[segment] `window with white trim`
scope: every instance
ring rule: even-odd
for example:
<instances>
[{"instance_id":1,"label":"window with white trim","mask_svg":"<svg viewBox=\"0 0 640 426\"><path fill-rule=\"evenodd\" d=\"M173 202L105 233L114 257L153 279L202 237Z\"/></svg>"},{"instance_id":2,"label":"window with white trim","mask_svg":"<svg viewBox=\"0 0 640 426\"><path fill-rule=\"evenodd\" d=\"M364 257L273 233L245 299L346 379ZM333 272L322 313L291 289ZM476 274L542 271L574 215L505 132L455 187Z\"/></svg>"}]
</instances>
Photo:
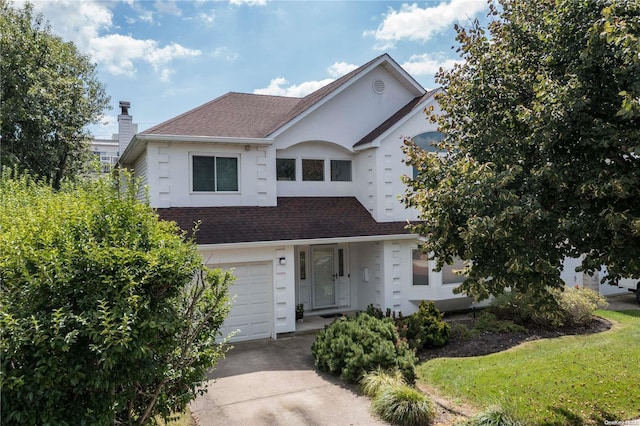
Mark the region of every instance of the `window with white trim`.
<instances>
[{"instance_id":1,"label":"window with white trim","mask_svg":"<svg viewBox=\"0 0 640 426\"><path fill-rule=\"evenodd\" d=\"M429 285L429 264L428 255L420 250L417 249L412 251L413 265L413 285Z\"/></svg>"},{"instance_id":2,"label":"window with white trim","mask_svg":"<svg viewBox=\"0 0 640 426\"><path fill-rule=\"evenodd\" d=\"M440 132L434 131L432 132L427 132L417 135L412 138L413 142L424 151L433 152L439 152L441 151L438 145L442 140L445 136ZM413 178L417 178L417 169L413 166Z\"/></svg>"},{"instance_id":3,"label":"window with white trim","mask_svg":"<svg viewBox=\"0 0 640 426\"><path fill-rule=\"evenodd\" d=\"M465 280L465 276L458 273L460 271L465 267L465 263L461 258L455 257L452 264L445 264L442 268L442 281L443 285L450 284L456 284L461 283Z\"/></svg>"},{"instance_id":4,"label":"window with white trim","mask_svg":"<svg viewBox=\"0 0 640 426\"><path fill-rule=\"evenodd\" d=\"M302 181L324 181L324 159L302 159Z\"/></svg>"},{"instance_id":5,"label":"window with white trim","mask_svg":"<svg viewBox=\"0 0 640 426\"><path fill-rule=\"evenodd\" d=\"M330 160L331 176L331 181L352 181L351 172L351 160Z\"/></svg>"},{"instance_id":6,"label":"window with white trim","mask_svg":"<svg viewBox=\"0 0 640 426\"><path fill-rule=\"evenodd\" d=\"M192 188L193 192L236 192L239 190L238 167L238 156L232 156L196 155L192 155Z\"/></svg>"},{"instance_id":7,"label":"window with white trim","mask_svg":"<svg viewBox=\"0 0 640 426\"><path fill-rule=\"evenodd\" d=\"M296 162L295 158L277 158L276 160L277 180L282 181L296 181Z\"/></svg>"}]
</instances>

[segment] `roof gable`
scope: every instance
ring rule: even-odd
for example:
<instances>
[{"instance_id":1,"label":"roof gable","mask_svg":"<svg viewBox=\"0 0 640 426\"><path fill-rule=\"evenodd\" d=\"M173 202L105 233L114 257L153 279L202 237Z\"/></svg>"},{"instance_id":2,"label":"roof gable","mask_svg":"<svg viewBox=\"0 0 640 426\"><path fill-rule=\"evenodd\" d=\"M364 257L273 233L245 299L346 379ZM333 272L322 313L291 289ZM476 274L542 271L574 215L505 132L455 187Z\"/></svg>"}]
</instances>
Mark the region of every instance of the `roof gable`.
<instances>
[{"instance_id":1,"label":"roof gable","mask_svg":"<svg viewBox=\"0 0 640 426\"><path fill-rule=\"evenodd\" d=\"M347 87L364 74L380 65L387 69L417 96L424 95L424 89L387 54L383 54L323 87L302 98L250 94L231 92L144 131L140 135L149 135L234 138L264 138L273 137Z\"/></svg>"},{"instance_id":2,"label":"roof gable","mask_svg":"<svg viewBox=\"0 0 640 426\"><path fill-rule=\"evenodd\" d=\"M402 121L412 115L417 111L421 111L421 106L433 97L433 96L442 89L434 89L421 96L417 97L412 100L385 121L379 126L364 137L361 140L354 144L354 148L362 147L373 142L388 131L400 125Z\"/></svg>"},{"instance_id":3,"label":"roof gable","mask_svg":"<svg viewBox=\"0 0 640 426\"><path fill-rule=\"evenodd\" d=\"M385 53L327 85L308 95L298 104L294 108L282 122L277 125L269 136L275 137L316 109L346 89L378 66L382 66L404 86L410 90L417 98L425 94L425 89L387 54Z\"/></svg>"}]
</instances>

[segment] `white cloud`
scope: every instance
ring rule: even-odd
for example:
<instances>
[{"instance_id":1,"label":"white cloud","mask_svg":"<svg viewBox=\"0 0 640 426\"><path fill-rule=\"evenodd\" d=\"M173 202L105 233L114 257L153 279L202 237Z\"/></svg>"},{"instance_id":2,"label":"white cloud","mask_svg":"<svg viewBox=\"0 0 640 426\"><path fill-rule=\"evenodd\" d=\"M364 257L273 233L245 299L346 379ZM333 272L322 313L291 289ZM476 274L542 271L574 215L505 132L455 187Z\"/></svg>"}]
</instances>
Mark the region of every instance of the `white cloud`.
<instances>
[{"instance_id":1,"label":"white cloud","mask_svg":"<svg viewBox=\"0 0 640 426\"><path fill-rule=\"evenodd\" d=\"M88 51L90 41L98 36L99 31L111 27L113 15L109 9L103 4L97 2L89 1L78 2L71 0L60 0L56 1L43 1L33 2L34 10L43 14L44 18L50 22L53 32L67 41L73 41L80 50L84 51ZM21 1L14 3L16 7L23 7L25 2Z\"/></svg>"},{"instance_id":2,"label":"white cloud","mask_svg":"<svg viewBox=\"0 0 640 426\"><path fill-rule=\"evenodd\" d=\"M44 18L50 22L52 31L67 41L73 41L80 50L91 55L93 59L114 75L131 75L135 73L137 63L145 62L151 65L161 81L168 81L173 72L169 66L172 60L202 55L200 51L182 46L174 42L165 46L159 46L157 41L149 39L137 39L129 35L113 34L101 35L106 31L113 30L113 16L106 3L93 0L88 0L81 2L70 0L50 0L34 2L34 8L43 14ZM171 2L160 2L160 7L168 11L177 6ZM141 13L140 20L145 16L152 20L152 14ZM144 12L139 7L135 6L133 11Z\"/></svg>"},{"instance_id":3,"label":"white cloud","mask_svg":"<svg viewBox=\"0 0 640 426\"><path fill-rule=\"evenodd\" d=\"M312 81L304 82L298 85L292 85L288 87L281 87L289 83L284 77L279 77L271 80L269 85L265 88L260 89L256 89L252 92L255 94L270 95L294 97L303 97L332 82L334 79L326 79L318 81Z\"/></svg>"},{"instance_id":4,"label":"white cloud","mask_svg":"<svg viewBox=\"0 0 640 426\"><path fill-rule=\"evenodd\" d=\"M348 64L344 62L336 62L327 69L330 76L336 78L340 77L352 71L359 66L352 64Z\"/></svg>"},{"instance_id":5,"label":"white cloud","mask_svg":"<svg viewBox=\"0 0 640 426\"><path fill-rule=\"evenodd\" d=\"M174 0L156 0L154 4L155 9L159 12L164 14L168 14L172 15L181 16L182 12Z\"/></svg>"},{"instance_id":6,"label":"white cloud","mask_svg":"<svg viewBox=\"0 0 640 426\"><path fill-rule=\"evenodd\" d=\"M267 0L231 0L228 2L232 5L241 6L241 5L254 6L265 6L267 2Z\"/></svg>"},{"instance_id":7,"label":"white cloud","mask_svg":"<svg viewBox=\"0 0 640 426\"><path fill-rule=\"evenodd\" d=\"M118 127L117 116L108 114L103 114L100 119L99 123L93 126L92 127L92 133L96 138L103 139L111 139L114 134L118 133Z\"/></svg>"},{"instance_id":8,"label":"white cloud","mask_svg":"<svg viewBox=\"0 0 640 426\"><path fill-rule=\"evenodd\" d=\"M357 68L357 65L350 64L343 62L336 62L327 68L327 72L331 78L327 78L322 80L314 80L301 83L297 85L292 85L285 87L290 83L283 77L279 77L271 80L268 86L264 88L254 90L253 93L257 94L296 97L303 97L323 87L332 82L337 78L340 77Z\"/></svg>"},{"instance_id":9,"label":"white cloud","mask_svg":"<svg viewBox=\"0 0 640 426\"><path fill-rule=\"evenodd\" d=\"M106 36L93 38L90 42L93 58L99 63L104 64L107 69L111 74L118 75L132 75L136 70L133 60L140 60L143 52L153 50L155 42L151 40L139 40L131 37L118 34L112 34Z\"/></svg>"},{"instance_id":10,"label":"white cloud","mask_svg":"<svg viewBox=\"0 0 640 426\"><path fill-rule=\"evenodd\" d=\"M364 36L373 36L378 42L376 49L384 50L393 47L397 41L404 40L426 42L436 34L450 27L456 21L470 18L488 7L487 2L480 0L452 0L448 2L444 2L432 7L421 8L416 4L402 4L399 10L390 9L384 16L384 20L375 31L365 31Z\"/></svg>"},{"instance_id":11,"label":"white cloud","mask_svg":"<svg viewBox=\"0 0 640 426\"><path fill-rule=\"evenodd\" d=\"M232 62L238 59L241 56L236 52L231 51L226 47L218 47L212 52L211 56L217 59L223 59L229 62Z\"/></svg>"},{"instance_id":12,"label":"white cloud","mask_svg":"<svg viewBox=\"0 0 640 426\"><path fill-rule=\"evenodd\" d=\"M215 19L215 10L211 10L208 14L203 12L198 14L197 17L200 20L208 24L214 23Z\"/></svg>"},{"instance_id":13,"label":"white cloud","mask_svg":"<svg viewBox=\"0 0 640 426\"><path fill-rule=\"evenodd\" d=\"M412 55L407 62L403 63L402 66L408 73L415 76L424 75L434 75L441 67L445 69L451 69L457 63L462 62L459 60L451 59L440 57L435 57L429 54L423 54L421 55Z\"/></svg>"}]
</instances>

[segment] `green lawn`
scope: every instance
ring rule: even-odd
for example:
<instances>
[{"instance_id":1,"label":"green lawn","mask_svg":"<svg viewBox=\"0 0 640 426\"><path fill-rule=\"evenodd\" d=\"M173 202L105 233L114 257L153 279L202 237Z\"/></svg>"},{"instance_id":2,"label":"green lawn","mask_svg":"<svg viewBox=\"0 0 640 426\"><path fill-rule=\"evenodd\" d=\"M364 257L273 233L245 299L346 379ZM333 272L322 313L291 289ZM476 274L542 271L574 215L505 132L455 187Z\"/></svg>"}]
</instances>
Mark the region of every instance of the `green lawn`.
<instances>
[{"instance_id":1,"label":"green lawn","mask_svg":"<svg viewBox=\"0 0 640 426\"><path fill-rule=\"evenodd\" d=\"M640 311L611 312L598 310L597 314L614 322L614 327L606 332L583 336L569 336L553 339L545 339L527 343L507 351L480 357L464 358L443 358L427 361L417 368L418 382L435 388L452 399L466 401L481 410L493 404L511 404L522 419L534 425L569 425L602 424L604 420L624 420L640 418Z\"/></svg>"}]
</instances>

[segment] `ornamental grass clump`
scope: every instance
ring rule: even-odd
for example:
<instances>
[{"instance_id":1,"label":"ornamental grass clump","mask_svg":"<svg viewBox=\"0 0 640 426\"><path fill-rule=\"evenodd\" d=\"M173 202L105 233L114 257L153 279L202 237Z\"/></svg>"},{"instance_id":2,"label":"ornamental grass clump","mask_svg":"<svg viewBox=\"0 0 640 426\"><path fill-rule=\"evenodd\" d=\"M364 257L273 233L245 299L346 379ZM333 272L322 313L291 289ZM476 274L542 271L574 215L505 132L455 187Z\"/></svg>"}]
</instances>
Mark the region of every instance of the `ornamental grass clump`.
<instances>
[{"instance_id":1,"label":"ornamental grass clump","mask_svg":"<svg viewBox=\"0 0 640 426\"><path fill-rule=\"evenodd\" d=\"M384 389L389 386L400 385L405 385L406 383L401 371L396 368L389 370L385 370L379 367L374 370L364 375L364 376L360 381L360 387L364 394L372 398L374 398Z\"/></svg>"},{"instance_id":2,"label":"ornamental grass clump","mask_svg":"<svg viewBox=\"0 0 640 426\"><path fill-rule=\"evenodd\" d=\"M518 420L511 407L499 405L492 405L484 411L474 416L458 426L523 426L523 423Z\"/></svg>"},{"instance_id":3,"label":"ornamental grass clump","mask_svg":"<svg viewBox=\"0 0 640 426\"><path fill-rule=\"evenodd\" d=\"M395 425L412 426L428 425L433 423L435 416L435 411L432 403L428 397L416 389L408 385L397 383L384 386L373 400L372 405L373 410L384 420Z\"/></svg>"}]
</instances>

